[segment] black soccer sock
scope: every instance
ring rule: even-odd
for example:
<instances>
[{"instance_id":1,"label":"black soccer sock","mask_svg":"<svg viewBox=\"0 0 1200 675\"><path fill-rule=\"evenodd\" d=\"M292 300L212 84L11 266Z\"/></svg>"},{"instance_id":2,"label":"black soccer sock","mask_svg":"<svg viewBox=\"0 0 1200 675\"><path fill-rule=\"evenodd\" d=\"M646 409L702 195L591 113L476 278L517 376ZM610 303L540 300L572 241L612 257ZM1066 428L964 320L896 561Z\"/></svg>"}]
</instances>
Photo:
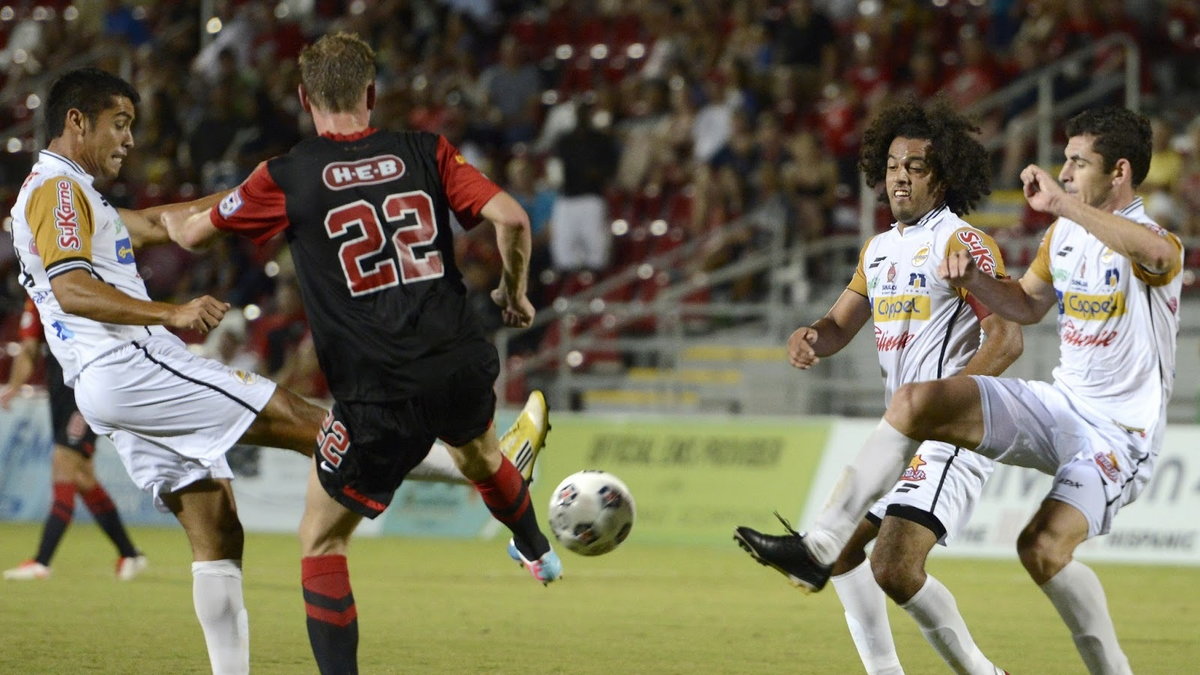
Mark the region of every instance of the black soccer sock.
<instances>
[{"instance_id":1,"label":"black soccer sock","mask_svg":"<svg viewBox=\"0 0 1200 675\"><path fill-rule=\"evenodd\" d=\"M106 490L98 483L93 489L82 495L83 501L92 514L97 523L110 539L118 550L120 557L135 557L139 554L129 538L114 504Z\"/></svg>"},{"instance_id":2,"label":"black soccer sock","mask_svg":"<svg viewBox=\"0 0 1200 675\"><path fill-rule=\"evenodd\" d=\"M357 664L358 628L356 607L350 585L346 557L341 555L302 557L302 585L307 617L307 626L311 647L320 672L324 675L352 675L358 673Z\"/></svg>"},{"instance_id":3,"label":"black soccer sock","mask_svg":"<svg viewBox=\"0 0 1200 675\"><path fill-rule=\"evenodd\" d=\"M502 457L501 465L495 474L482 481L472 481L493 516L508 527L514 536L514 544L527 560L537 560L551 548L549 543L538 527L535 510L531 502L527 485L520 473L507 457Z\"/></svg>"},{"instance_id":4,"label":"black soccer sock","mask_svg":"<svg viewBox=\"0 0 1200 675\"><path fill-rule=\"evenodd\" d=\"M49 566L51 560L73 517L76 490L73 483L65 482L55 482L53 486L53 500L50 512L45 522L37 554L35 560L42 565Z\"/></svg>"}]
</instances>

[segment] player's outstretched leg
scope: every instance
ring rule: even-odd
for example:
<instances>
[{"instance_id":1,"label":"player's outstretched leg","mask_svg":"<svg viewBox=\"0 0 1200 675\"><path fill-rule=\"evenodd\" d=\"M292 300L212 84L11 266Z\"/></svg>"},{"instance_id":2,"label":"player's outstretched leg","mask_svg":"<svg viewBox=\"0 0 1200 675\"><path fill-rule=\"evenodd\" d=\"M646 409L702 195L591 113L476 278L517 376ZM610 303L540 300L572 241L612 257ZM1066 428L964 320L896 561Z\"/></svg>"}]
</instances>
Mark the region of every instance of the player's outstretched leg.
<instances>
[{"instance_id":1,"label":"player's outstretched leg","mask_svg":"<svg viewBox=\"0 0 1200 675\"><path fill-rule=\"evenodd\" d=\"M547 403L542 392L534 389L530 394L524 407L514 423L499 440L501 452L517 469L527 483L532 483L534 467L550 428Z\"/></svg>"},{"instance_id":2,"label":"player's outstretched leg","mask_svg":"<svg viewBox=\"0 0 1200 675\"><path fill-rule=\"evenodd\" d=\"M805 536L799 533L791 527L790 523L776 512L776 516L784 526L788 533L784 535L767 535L745 526L736 527L733 539L756 560L763 565L772 567L786 576L793 585L805 592L813 592L821 590L831 577L832 565L823 565L815 560L804 545Z\"/></svg>"}]
</instances>

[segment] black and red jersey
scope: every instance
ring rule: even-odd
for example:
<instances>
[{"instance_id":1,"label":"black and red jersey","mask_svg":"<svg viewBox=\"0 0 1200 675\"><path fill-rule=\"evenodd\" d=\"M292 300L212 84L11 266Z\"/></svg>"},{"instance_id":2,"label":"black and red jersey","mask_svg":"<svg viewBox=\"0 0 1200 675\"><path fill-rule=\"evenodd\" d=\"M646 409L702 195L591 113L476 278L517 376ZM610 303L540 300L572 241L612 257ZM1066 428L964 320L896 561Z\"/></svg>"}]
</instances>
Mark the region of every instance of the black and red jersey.
<instances>
[{"instance_id":1,"label":"black and red jersey","mask_svg":"<svg viewBox=\"0 0 1200 675\"><path fill-rule=\"evenodd\" d=\"M243 184L213 208L210 217L215 227L247 236L260 244L282 231L290 247L318 358L335 399L347 401L387 401L407 398L460 365L495 353L466 298L466 290L454 258L450 210L465 229L478 224L482 207L501 189L470 165L443 136L421 132L390 132L371 129L352 136L320 136L300 142L287 154L259 165Z\"/></svg>"}]
</instances>

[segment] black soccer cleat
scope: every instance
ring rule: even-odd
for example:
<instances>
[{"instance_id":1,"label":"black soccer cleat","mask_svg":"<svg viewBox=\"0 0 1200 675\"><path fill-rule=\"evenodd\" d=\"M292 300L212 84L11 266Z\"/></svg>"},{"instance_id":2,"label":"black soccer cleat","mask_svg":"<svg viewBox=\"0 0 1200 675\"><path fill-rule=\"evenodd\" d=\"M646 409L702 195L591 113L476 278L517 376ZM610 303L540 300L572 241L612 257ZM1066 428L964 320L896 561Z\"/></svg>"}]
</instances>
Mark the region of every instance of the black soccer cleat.
<instances>
[{"instance_id":1,"label":"black soccer cleat","mask_svg":"<svg viewBox=\"0 0 1200 675\"><path fill-rule=\"evenodd\" d=\"M796 532L786 520L776 512L776 516L788 531L787 535L767 535L745 526L740 526L735 529L734 540L756 560L763 565L772 567L787 577L790 583L806 593L820 591L827 583L831 575L832 565L823 565L815 560L804 545L804 535Z\"/></svg>"}]
</instances>

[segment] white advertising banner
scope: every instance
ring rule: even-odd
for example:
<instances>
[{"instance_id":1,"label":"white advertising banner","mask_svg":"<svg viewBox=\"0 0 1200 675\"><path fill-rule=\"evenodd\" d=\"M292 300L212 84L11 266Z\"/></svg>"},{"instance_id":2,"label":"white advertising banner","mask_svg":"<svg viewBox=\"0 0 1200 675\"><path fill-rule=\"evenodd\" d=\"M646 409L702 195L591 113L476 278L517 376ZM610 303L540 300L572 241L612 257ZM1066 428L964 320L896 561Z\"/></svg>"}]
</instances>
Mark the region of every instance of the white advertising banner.
<instances>
[{"instance_id":1,"label":"white advertising banner","mask_svg":"<svg viewBox=\"0 0 1200 675\"><path fill-rule=\"evenodd\" d=\"M14 400L9 410L0 409L0 520L43 521L48 513L51 498L50 473L52 439L47 398L42 393ZM311 460L294 452L247 446L236 446L226 455L237 478L233 482L239 515L247 532L296 532L300 520ZM395 494L392 508L374 520L365 519L356 530L358 536L399 535L462 537L491 536L493 520L473 488L467 486L407 480ZM134 525L176 525L174 517L156 510L150 497L134 486L107 437L99 437L94 458L97 477L106 488L125 522ZM502 410L497 413L497 430L506 429L516 417L516 411ZM84 521L91 520L86 508L75 508L75 518Z\"/></svg>"},{"instance_id":2,"label":"white advertising banner","mask_svg":"<svg viewBox=\"0 0 1200 675\"><path fill-rule=\"evenodd\" d=\"M1100 561L1200 565L1200 451L1200 425L1171 425L1153 477L1137 501L1123 508L1116 517L1110 534L1087 541L1078 550L1080 559ZM934 554L964 557L1012 557L1016 555L1016 538L1050 489L1052 477L1030 469L997 465L969 522L950 547L937 547ZM842 468L858 451L876 424L875 420L836 420L809 494L801 522L806 526L815 518Z\"/></svg>"}]
</instances>

